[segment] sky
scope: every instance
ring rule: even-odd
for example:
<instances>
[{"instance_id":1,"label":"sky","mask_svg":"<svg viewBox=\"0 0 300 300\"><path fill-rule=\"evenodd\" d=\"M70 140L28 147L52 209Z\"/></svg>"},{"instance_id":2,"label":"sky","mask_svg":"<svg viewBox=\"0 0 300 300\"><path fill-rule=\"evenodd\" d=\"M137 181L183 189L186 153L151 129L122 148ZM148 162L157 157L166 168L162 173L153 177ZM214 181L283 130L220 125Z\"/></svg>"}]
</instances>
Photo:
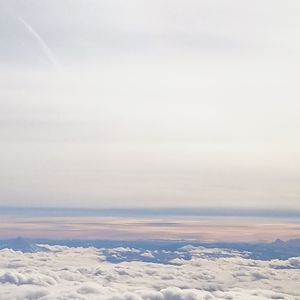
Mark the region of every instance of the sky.
<instances>
[{"instance_id":1,"label":"sky","mask_svg":"<svg viewBox=\"0 0 300 300\"><path fill-rule=\"evenodd\" d=\"M1 217L0 232L0 236L2 239L20 236L28 238L41 238L65 240L73 239L90 240L152 240L180 240L210 242L271 242L277 239L288 240L299 238L300 225L299 221L293 220L281 220L254 218L226 218L222 217L214 218L206 218L154 217L150 218L110 216L108 217L60 217L62 216L55 217L51 216L45 217L38 216L29 218L27 217L5 216Z\"/></svg>"},{"instance_id":2,"label":"sky","mask_svg":"<svg viewBox=\"0 0 300 300\"><path fill-rule=\"evenodd\" d=\"M0 1L0 206L75 207L206 207L282 209L300 210L300 179L299 100L300 2L295 0L256 0L249 2L237 0L153 0L102 1L90 0Z\"/></svg>"}]
</instances>

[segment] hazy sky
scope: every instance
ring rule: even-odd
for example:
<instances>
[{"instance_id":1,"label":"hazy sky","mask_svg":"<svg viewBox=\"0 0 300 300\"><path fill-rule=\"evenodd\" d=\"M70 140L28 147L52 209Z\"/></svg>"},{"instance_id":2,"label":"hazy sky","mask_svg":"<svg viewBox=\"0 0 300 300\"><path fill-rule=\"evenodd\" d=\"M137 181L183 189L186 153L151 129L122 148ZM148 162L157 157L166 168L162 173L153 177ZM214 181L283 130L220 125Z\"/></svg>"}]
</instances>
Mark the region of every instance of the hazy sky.
<instances>
[{"instance_id":1,"label":"hazy sky","mask_svg":"<svg viewBox=\"0 0 300 300\"><path fill-rule=\"evenodd\" d=\"M139 207L157 206L254 207L300 209L300 100L299 82L300 52L300 2L296 0L256 0L252 1L230 0L111 0L107 1L85 0L0 0L0 205L30 206Z\"/></svg>"},{"instance_id":2,"label":"hazy sky","mask_svg":"<svg viewBox=\"0 0 300 300\"><path fill-rule=\"evenodd\" d=\"M233 219L218 217L220 218L181 218L177 217L171 218L153 218L107 217L40 217L42 216L28 218L26 217L2 216L0 226L0 234L1 238L9 238L19 236L34 238L67 239L91 239L118 240L194 240L212 242L219 241L240 241L249 242L266 241L270 242L279 239L285 240L299 238L300 223L295 221L287 220L281 220L245 219L239 218Z\"/></svg>"}]
</instances>

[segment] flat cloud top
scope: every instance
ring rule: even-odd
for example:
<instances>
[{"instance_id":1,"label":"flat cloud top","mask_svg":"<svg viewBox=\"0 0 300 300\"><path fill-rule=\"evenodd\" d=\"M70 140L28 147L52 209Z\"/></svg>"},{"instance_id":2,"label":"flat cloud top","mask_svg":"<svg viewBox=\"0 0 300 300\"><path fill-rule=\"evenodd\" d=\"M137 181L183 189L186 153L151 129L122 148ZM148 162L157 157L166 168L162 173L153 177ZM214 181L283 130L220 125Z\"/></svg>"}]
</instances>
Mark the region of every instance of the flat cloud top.
<instances>
[{"instance_id":1,"label":"flat cloud top","mask_svg":"<svg viewBox=\"0 0 300 300\"><path fill-rule=\"evenodd\" d=\"M177 300L218 299L300 299L299 287L300 277L300 258L294 258L284 261L255 261L241 256L241 253L232 253L228 257L228 252L221 249L210 249L187 247L181 250L190 253L192 257L189 261L178 257L170 264L164 264L135 261L116 264L108 262L105 255L105 249L85 248L70 248L63 246L49 246L50 252L44 252L25 254L7 249L0 251L0 291L2 300L39 299L43 300L58 299L74 299L81 300L90 299L131 300ZM141 251L137 249L114 248L109 255L122 255L129 250L134 253ZM151 255L151 251L146 251L144 255Z\"/></svg>"}]
</instances>

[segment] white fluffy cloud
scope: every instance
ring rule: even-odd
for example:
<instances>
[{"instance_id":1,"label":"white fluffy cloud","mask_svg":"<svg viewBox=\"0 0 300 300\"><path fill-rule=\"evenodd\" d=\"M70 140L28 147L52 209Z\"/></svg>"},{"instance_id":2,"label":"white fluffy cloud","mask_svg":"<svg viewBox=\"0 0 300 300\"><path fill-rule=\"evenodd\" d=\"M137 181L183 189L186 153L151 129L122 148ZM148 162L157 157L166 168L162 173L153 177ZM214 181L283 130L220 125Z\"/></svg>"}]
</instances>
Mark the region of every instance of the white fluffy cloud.
<instances>
[{"instance_id":1,"label":"white fluffy cloud","mask_svg":"<svg viewBox=\"0 0 300 300\"><path fill-rule=\"evenodd\" d=\"M299 286L300 279L299 266L300 258L294 258L284 261L275 260L271 261L252 260L238 253L229 253L220 249L209 249L187 247L181 250L191 253L192 259L188 260L181 259L181 252L178 252L178 258L171 264L150 263L141 261L125 261L117 264L111 263L106 259L108 251L103 255L105 249L83 248L72 248L57 246L50 247L50 252L29 253L25 254L5 249L0 252L0 288L1 300L32 300L36 299L47 300L55 299L65 300L70 299L83 300L87 299L128 300L189 300L206 299L300 299ZM118 248L111 251L111 255L125 254L128 249ZM152 251L147 251L147 256L151 255Z\"/></svg>"}]
</instances>

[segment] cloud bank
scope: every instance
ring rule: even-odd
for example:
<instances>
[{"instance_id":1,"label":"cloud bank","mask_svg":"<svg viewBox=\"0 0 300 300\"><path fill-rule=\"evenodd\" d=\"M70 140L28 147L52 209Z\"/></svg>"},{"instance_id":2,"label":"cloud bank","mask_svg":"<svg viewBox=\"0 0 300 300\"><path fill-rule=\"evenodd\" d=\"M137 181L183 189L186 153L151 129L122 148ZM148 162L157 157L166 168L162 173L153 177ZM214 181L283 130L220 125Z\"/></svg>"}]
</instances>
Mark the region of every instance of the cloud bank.
<instances>
[{"instance_id":1,"label":"cloud bank","mask_svg":"<svg viewBox=\"0 0 300 300\"><path fill-rule=\"evenodd\" d=\"M190 260L183 259L179 256L169 264L151 263L140 261L123 262L115 264L107 260L108 251L104 249L97 250L93 248L70 248L63 246L48 246L49 252L30 253L25 254L6 249L0 251L0 291L2 300L21 300L28 299L52 300L65 300L69 299L84 300L104 299L111 300L161 300L240 299L282 299L291 300L300 299L298 284L300 280L300 258L294 258L284 261L275 260L265 261L247 259L244 253L233 252L229 253L221 249L209 249L190 247L188 246L180 250L192 255ZM122 255L128 253L128 249L116 248L109 255ZM131 249L131 252L141 252L137 249ZM144 255L151 255L151 251L146 251Z\"/></svg>"}]
</instances>

